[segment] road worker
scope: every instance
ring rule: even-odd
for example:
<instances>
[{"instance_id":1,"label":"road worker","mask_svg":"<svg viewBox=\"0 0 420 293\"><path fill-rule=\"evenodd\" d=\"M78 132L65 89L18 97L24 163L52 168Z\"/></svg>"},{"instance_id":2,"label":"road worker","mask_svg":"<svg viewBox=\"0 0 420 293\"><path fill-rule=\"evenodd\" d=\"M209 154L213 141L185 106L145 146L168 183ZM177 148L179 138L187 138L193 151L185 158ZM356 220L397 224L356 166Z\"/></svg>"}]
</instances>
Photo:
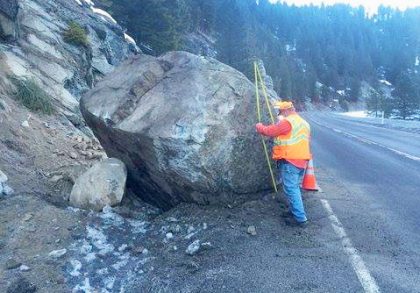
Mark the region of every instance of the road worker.
<instances>
[{"instance_id":1,"label":"road worker","mask_svg":"<svg viewBox=\"0 0 420 293\"><path fill-rule=\"evenodd\" d=\"M272 158L277 161L278 170L281 175L283 189L289 205L287 214L293 217L285 217L286 225L305 227L307 224L307 219L302 199L300 187L306 166L312 156L310 150L310 126L296 111L292 102L288 101L276 101L273 105L278 112L278 120L277 124L265 125L261 123L256 124L256 128L257 132L265 136L274 137L274 144L272 152Z\"/></svg>"}]
</instances>

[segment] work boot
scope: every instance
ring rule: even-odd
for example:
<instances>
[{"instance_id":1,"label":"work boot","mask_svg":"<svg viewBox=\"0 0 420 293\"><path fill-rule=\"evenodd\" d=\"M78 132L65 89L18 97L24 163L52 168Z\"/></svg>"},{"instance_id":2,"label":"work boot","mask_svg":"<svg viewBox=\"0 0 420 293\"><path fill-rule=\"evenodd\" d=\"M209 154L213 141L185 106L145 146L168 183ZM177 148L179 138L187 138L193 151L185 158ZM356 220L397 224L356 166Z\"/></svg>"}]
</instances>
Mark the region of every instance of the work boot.
<instances>
[{"instance_id":1,"label":"work boot","mask_svg":"<svg viewBox=\"0 0 420 293\"><path fill-rule=\"evenodd\" d=\"M284 220L286 225L292 227L306 228L308 226L308 222L307 220L303 222L299 222L297 221L293 218L285 218Z\"/></svg>"}]
</instances>

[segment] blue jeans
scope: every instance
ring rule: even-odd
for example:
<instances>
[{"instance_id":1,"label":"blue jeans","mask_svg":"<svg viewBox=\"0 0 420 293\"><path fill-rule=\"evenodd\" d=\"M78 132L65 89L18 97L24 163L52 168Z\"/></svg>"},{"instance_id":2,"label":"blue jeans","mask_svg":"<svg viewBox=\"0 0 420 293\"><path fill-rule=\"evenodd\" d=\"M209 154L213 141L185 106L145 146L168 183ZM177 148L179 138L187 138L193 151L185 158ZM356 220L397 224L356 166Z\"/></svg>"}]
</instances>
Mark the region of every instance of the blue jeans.
<instances>
[{"instance_id":1,"label":"blue jeans","mask_svg":"<svg viewBox=\"0 0 420 293\"><path fill-rule=\"evenodd\" d=\"M300 183L302 182L302 178L304 174L304 169L301 169L286 161L283 160L278 163L278 170L282 177L283 185L283 189L289 203L289 208L295 219L299 222L304 222L307 220L303 204L301 192L300 187Z\"/></svg>"}]
</instances>

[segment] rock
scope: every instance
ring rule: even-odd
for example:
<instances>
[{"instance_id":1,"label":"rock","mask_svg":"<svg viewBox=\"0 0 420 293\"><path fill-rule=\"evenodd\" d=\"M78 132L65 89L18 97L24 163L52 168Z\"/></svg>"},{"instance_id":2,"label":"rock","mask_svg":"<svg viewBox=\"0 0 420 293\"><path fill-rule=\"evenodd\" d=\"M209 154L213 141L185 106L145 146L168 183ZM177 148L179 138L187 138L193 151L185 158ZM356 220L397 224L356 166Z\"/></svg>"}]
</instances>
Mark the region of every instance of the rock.
<instances>
[{"instance_id":1,"label":"rock","mask_svg":"<svg viewBox=\"0 0 420 293\"><path fill-rule=\"evenodd\" d=\"M3 172L0 170L0 183L5 183L8 179L7 175Z\"/></svg>"},{"instance_id":2,"label":"rock","mask_svg":"<svg viewBox=\"0 0 420 293\"><path fill-rule=\"evenodd\" d=\"M165 234L167 235L164 237L168 240L172 239L174 237L173 234L174 233L169 232Z\"/></svg>"},{"instance_id":3,"label":"rock","mask_svg":"<svg viewBox=\"0 0 420 293\"><path fill-rule=\"evenodd\" d=\"M270 100L271 101L280 100L279 96L277 94L274 90L274 87L272 78L266 72L266 70L263 62L260 58L258 61L257 59L257 65L262 79L264 83L266 92ZM261 92L263 95L263 92L261 86L260 87Z\"/></svg>"},{"instance_id":4,"label":"rock","mask_svg":"<svg viewBox=\"0 0 420 293\"><path fill-rule=\"evenodd\" d=\"M35 285L27 280L27 279L21 276L18 276L17 278L13 280L9 286L8 285L6 293L31 293L36 292L37 289Z\"/></svg>"},{"instance_id":5,"label":"rock","mask_svg":"<svg viewBox=\"0 0 420 293\"><path fill-rule=\"evenodd\" d=\"M16 20L18 12L18 4L17 0L0 0L0 39L12 40L16 38L17 32L17 25Z\"/></svg>"},{"instance_id":6,"label":"rock","mask_svg":"<svg viewBox=\"0 0 420 293\"><path fill-rule=\"evenodd\" d=\"M256 228L256 227L252 225L248 227L247 232L249 234L253 236L257 235Z\"/></svg>"},{"instance_id":7,"label":"rock","mask_svg":"<svg viewBox=\"0 0 420 293\"><path fill-rule=\"evenodd\" d=\"M13 187L12 189L9 185L3 184L3 194L7 195L8 196L13 195L14 192Z\"/></svg>"},{"instance_id":8,"label":"rock","mask_svg":"<svg viewBox=\"0 0 420 293\"><path fill-rule=\"evenodd\" d=\"M189 227L188 225L187 233L189 234L195 231L195 228L194 227L190 225Z\"/></svg>"},{"instance_id":9,"label":"rock","mask_svg":"<svg viewBox=\"0 0 420 293\"><path fill-rule=\"evenodd\" d=\"M29 213L28 213L24 215L23 220L24 221L28 221L32 219L33 218L33 214Z\"/></svg>"},{"instance_id":10,"label":"rock","mask_svg":"<svg viewBox=\"0 0 420 293\"><path fill-rule=\"evenodd\" d=\"M83 93L93 86L104 74L96 69L96 60L101 60L101 65L109 71L128 56L135 53L131 44L124 39L124 31L117 23L112 23L92 9L93 1L68 1L62 0L52 1L0 0L0 41L2 45L0 58L2 62L1 69L5 68L11 76L34 78L54 100L54 104L73 125L83 131L89 132L80 116L78 109L78 100ZM89 49L64 42L63 33L70 21L75 21L86 30L89 41ZM95 29L103 31L106 37L101 39L96 36ZM12 45L4 44L4 41L15 41Z\"/></svg>"},{"instance_id":11,"label":"rock","mask_svg":"<svg viewBox=\"0 0 420 293\"><path fill-rule=\"evenodd\" d=\"M190 255L194 255L199 251L200 247L200 240L196 240L190 244L187 248L186 250L186 254Z\"/></svg>"},{"instance_id":12,"label":"rock","mask_svg":"<svg viewBox=\"0 0 420 293\"><path fill-rule=\"evenodd\" d=\"M71 192L69 200L72 205L80 208L91 209L96 211L100 211L107 205L114 206L120 203L124 194L127 175L127 171L125 165L119 159L111 158L103 161L99 162L94 165L77 179Z\"/></svg>"},{"instance_id":13,"label":"rock","mask_svg":"<svg viewBox=\"0 0 420 293\"><path fill-rule=\"evenodd\" d=\"M179 220L174 217L168 217L167 216L166 221L174 223L175 222L179 222L177 221Z\"/></svg>"},{"instance_id":14,"label":"rock","mask_svg":"<svg viewBox=\"0 0 420 293\"><path fill-rule=\"evenodd\" d=\"M208 250L214 247L213 246L211 243L212 242L203 242L205 243L201 243L201 248L205 249L203 250Z\"/></svg>"},{"instance_id":15,"label":"rock","mask_svg":"<svg viewBox=\"0 0 420 293\"><path fill-rule=\"evenodd\" d=\"M11 109L7 103L2 99L0 99L0 110L5 112L7 113L11 111Z\"/></svg>"},{"instance_id":16,"label":"rock","mask_svg":"<svg viewBox=\"0 0 420 293\"><path fill-rule=\"evenodd\" d=\"M5 263L5 268L8 270L15 269L21 266L22 264L16 260L12 258L8 259Z\"/></svg>"},{"instance_id":17,"label":"rock","mask_svg":"<svg viewBox=\"0 0 420 293\"><path fill-rule=\"evenodd\" d=\"M22 127L28 128L29 126L29 122L26 120L24 120L21 124Z\"/></svg>"},{"instance_id":18,"label":"rock","mask_svg":"<svg viewBox=\"0 0 420 293\"><path fill-rule=\"evenodd\" d=\"M157 58L145 55L140 55L128 60L84 96L81 101L81 110L83 115L109 156L121 159L126 165L130 173L128 185L137 195L146 201L167 210L181 202L193 202L201 204L216 204L222 202L233 202L241 197L247 199L250 195L270 188L269 175L260 138L255 131L255 105L254 85L242 74L234 69L211 58L197 56L184 52L170 52Z\"/></svg>"},{"instance_id":19,"label":"rock","mask_svg":"<svg viewBox=\"0 0 420 293\"><path fill-rule=\"evenodd\" d=\"M70 152L69 157L73 159L77 159L78 157L77 153L73 152Z\"/></svg>"},{"instance_id":20,"label":"rock","mask_svg":"<svg viewBox=\"0 0 420 293\"><path fill-rule=\"evenodd\" d=\"M63 256L67 253L67 249L61 249L59 250L55 250L50 252L48 255L49 256L53 258L59 258Z\"/></svg>"},{"instance_id":21,"label":"rock","mask_svg":"<svg viewBox=\"0 0 420 293\"><path fill-rule=\"evenodd\" d=\"M25 265L21 265L19 268L19 270L25 272L30 271L30 268L29 267Z\"/></svg>"},{"instance_id":22,"label":"rock","mask_svg":"<svg viewBox=\"0 0 420 293\"><path fill-rule=\"evenodd\" d=\"M63 175L59 174L61 175L56 174L58 175L55 175L49 179L49 181L55 183L63 179L64 178Z\"/></svg>"}]
</instances>

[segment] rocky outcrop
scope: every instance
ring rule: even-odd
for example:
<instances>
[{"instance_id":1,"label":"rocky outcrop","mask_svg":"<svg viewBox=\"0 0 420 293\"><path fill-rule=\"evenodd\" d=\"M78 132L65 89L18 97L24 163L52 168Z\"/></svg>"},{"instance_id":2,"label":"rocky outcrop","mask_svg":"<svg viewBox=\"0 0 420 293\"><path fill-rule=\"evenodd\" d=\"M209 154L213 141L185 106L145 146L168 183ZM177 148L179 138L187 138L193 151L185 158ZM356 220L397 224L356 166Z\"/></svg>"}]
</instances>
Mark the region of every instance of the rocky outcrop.
<instances>
[{"instance_id":1,"label":"rocky outcrop","mask_svg":"<svg viewBox=\"0 0 420 293\"><path fill-rule=\"evenodd\" d=\"M184 48L183 50L190 52L197 55L206 56L215 58L217 56L217 52L215 44L216 40L210 36L201 31L197 31L188 34L183 37Z\"/></svg>"},{"instance_id":2,"label":"rocky outcrop","mask_svg":"<svg viewBox=\"0 0 420 293\"><path fill-rule=\"evenodd\" d=\"M77 179L74 185L69 198L71 204L74 206L86 209L92 209L96 211L101 211L106 205L114 206L120 203L124 195L127 175L127 171L124 163L119 160L114 158L110 158L97 163L88 170Z\"/></svg>"},{"instance_id":3,"label":"rocky outcrop","mask_svg":"<svg viewBox=\"0 0 420 293\"><path fill-rule=\"evenodd\" d=\"M0 0L0 24L2 28L2 35L6 34L5 27L17 29L15 33L8 32L7 36L14 36L16 40L12 42L0 44L0 66L7 75L22 78L31 78L53 98L56 108L67 116L69 116L78 111L78 101L81 95L89 89L100 79L133 52L133 44L129 41L122 28L108 15L92 6L91 1L79 0L58 0L54 1L42 0L20 0L18 10L16 0ZM64 42L63 34L72 20L85 29L88 40L88 46L78 46Z\"/></svg>"},{"instance_id":4,"label":"rocky outcrop","mask_svg":"<svg viewBox=\"0 0 420 293\"><path fill-rule=\"evenodd\" d=\"M272 101L280 100L279 95L275 92L274 88L273 81L270 75L267 74L263 61L259 58L256 62L262 79L264 83L266 92L271 102ZM260 84L260 91L262 97L263 93L264 95L262 86Z\"/></svg>"},{"instance_id":5,"label":"rocky outcrop","mask_svg":"<svg viewBox=\"0 0 420 293\"><path fill-rule=\"evenodd\" d=\"M183 201L203 204L225 202L231 202L239 198L270 188L269 177L260 139L255 130L256 108L253 84L240 72L211 58L200 57L186 52L170 52L158 58L145 55L137 56L125 62L84 96L80 102L83 115L110 157L116 157L125 162L129 172L128 185L141 198L162 208L167 209Z\"/></svg>"},{"instance_id":6,"label":"rocky outcrop","mask_svg":"<svg viewBox=\"0 0 420 293\"><path fill-rule=\"evenodd\" d=\"M13 40L16 38L17 28L16 20L18 12L18 5L17 0L0 0L0 39L9 40Z\"/></svg>"}]
</instances>

